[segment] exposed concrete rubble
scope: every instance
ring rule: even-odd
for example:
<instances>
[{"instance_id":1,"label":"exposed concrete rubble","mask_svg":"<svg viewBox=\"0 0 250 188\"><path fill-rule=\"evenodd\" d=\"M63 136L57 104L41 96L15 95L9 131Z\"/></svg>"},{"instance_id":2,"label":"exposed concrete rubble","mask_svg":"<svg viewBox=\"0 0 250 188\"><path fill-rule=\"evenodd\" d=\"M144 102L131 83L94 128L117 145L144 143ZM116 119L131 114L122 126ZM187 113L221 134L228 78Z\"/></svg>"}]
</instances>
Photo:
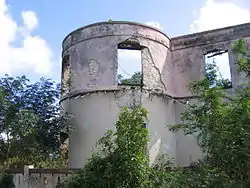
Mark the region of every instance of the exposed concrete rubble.
<instances>
[{"instance_id":1,"label":"exposed concrete rubble","mask_svg":"<svg viewBox=\"0 0 250 188\"><path fill-rule=\"evenodd\" d=\"M234 56L231 49L233 42L240 38L245 38L249 43L250 39L250 24L246 24L199 33L177 37L171 39L164 33L154 28L141 24L130 22L102 22L86 26L70 33L63 42L63 57L69 55L67 61L63 59L62 82L68 91L62 94L61 104L64 109L74 115L73 125L75 128L69 138L69 168L79 168L84 165L84 161L89 157L96 142L104 134L107 129L113 129L121 107L126 106L132 107L141 103L149 112L149 121L147 127L150 132L150 136L151 140L148 147L150 160L151 164L159 154L166 153L175 158L175 162L180 165L186 165L192 161L197 159L202 155L194 137L187 137L180 133L173 133L169 131L167 125L180 122L181 113L184 109L186 103L193 97L188 90L187 86L190 81L200 79L204 74L205 60L204 56L210 52L223 51L228 52L232 84L231 93L240 84L244 81L244 75L238 74ZM129 86L119 85L117 81L117 73L118 65L117 52L118 48L125 49L134 49L141 50L142 54L141 62L142 68L142 86ZM67 84L69 79L71 84Z\"/></svg>"}]
</instances>

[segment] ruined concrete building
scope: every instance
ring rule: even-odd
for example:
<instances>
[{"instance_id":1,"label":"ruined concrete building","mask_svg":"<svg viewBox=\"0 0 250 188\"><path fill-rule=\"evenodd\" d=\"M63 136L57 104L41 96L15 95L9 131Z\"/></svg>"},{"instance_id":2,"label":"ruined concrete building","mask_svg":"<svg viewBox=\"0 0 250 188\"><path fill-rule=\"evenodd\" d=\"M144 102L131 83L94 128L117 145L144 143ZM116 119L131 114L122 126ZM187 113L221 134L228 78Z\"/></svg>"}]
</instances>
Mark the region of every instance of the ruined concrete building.
<instances>
[{"instance_id":1,"label":"ruined concrete building","mask_svg":"<svg viewBox=\"0 0 250 188\"><path fill-rule=\"evenodd\" d=\"M69 34L63 41L62 66L62 85L64 89L62 94L61 105L65 111L71 112L74 116L72 123L74 128L69 137L69 168L79 168L84 165L84 161L89 157L96 142L108 129L113 129L121 107L126 106L134 106L140 104L149 111L149 121L146 125L150 133L150 142L148 145L148 151L151 164L159 154L166 153L175 158L175 162L180 165L186 165L200 157L201 153L194 137L190 136L185 136L180 133L173 133L169 131L167 125L179 122L181 114L188 100L192 98L191 93L187 90L187 85L190 81L200 79L204 75L205 59L206 55L212 53L227 53L230 69L232 86L231 91L244 81L244 76L238 73L235 60L231 49L233 42L240 38L245 38L249 43L250 39L250 24L246 24L176 37L170 38L164 33L155 28L138 23L118 21L111 21L92 24L76 30ZM126 85L118 84L117 77L118 63L117 52L119 48L135 50L141 50L141 55L142 79L141 84L133 85Z\"/></svg>"}]
</instances>

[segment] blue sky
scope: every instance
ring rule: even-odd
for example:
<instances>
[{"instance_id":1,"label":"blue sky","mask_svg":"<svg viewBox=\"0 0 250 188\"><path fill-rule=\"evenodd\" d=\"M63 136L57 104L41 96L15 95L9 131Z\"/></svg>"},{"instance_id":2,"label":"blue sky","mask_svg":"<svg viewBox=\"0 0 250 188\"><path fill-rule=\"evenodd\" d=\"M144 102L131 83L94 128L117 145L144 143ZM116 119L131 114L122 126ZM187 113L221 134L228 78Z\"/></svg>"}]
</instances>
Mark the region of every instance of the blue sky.
<instances>
[{"instance_id":1,"label":"blue sky","mask_svg":"<svg viewBox=\"0 0 250 188\"><path fill-rule=\"evenodd\" d=\"M0 0L0 66L0 75L7 73L11 75L20 75L25 74L31 79L35 80L42 76L58 81L60 80L61 67L60 63L61 47L61 42L68 33L77 28L94 22L105 21L109 19L116 20L123 20L140 22L150 24L161 28L169 37L200 31L242 23L250 21L250 0L244 0L173 0L175 1L159 0L155 1L151 0L128 0L124 1L110 0L105 1L99 0L84 1L82 0L42 0L38 1L30 0ZM126 59L135 59L133 55L127 54ZM130 72L135 70L125 70Z\"/></svg>"}]
</instances>

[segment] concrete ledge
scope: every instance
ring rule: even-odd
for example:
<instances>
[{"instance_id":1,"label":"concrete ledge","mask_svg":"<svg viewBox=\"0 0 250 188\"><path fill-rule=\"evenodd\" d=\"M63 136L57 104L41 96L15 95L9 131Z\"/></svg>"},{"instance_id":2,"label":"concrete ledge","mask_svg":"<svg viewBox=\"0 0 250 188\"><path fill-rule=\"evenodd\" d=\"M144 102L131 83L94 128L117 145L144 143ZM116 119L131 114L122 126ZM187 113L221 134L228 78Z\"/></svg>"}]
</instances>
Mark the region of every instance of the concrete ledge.
<instances>
[{"instance_id":1,"label":"concrete ledge","mask_svg":"<svg viewBox=\"0 0 250 188\"><path fill-rule=\"evenodd\" d=\"M170 39L171 41L171 50L175 50L194 47L204 45L221 42L226 41L235 40L241 38L250 36L250 23L244 23L246 24L242 24L218 29L210 30L202 32L185 35L176 37Z\"/></svg>"},{"instance_id":2,"label":"concrete ledge","mask_svg":"<svg viewBox=\"0 0 250 188\"><path fill-rule=\"evenodd\" d=\"M98 26L106 24L112 25L113 24L121 24L136 25L142 27L148 28L156 31L162 34L168 38L169 39L170 39L164 32L154 27L144 24L136 22L128 21L105 21L101 22L98 22L84 26L77 29L76 29L68 34L64 39L62 43L66 42L65 41L68 37L76 32L83 30L90 27Z\"/></svg>"},{"instance_id":3,"label":"concrete ledge","mask_svg":"<svg viewBox=\"0 0 250 188\"><path fill-rule=\"evenodd\" d=\"M160 43L168 47L169 47L169 37L164 33L156 28L143 24L134 22L124 21L113 21L109 22L100 22L88 25L75 30L66 36L63 41L62 44L63 51L76 44L80 42L96 38L106 37L110 37L112 40L112 37L116 37L123 36L131 37L131 36L144 38L150 40Z\"/></svg>"},{"instance_id":4,"label":"concrete ledge","mask_svg":"<svg viewBox=\"0 0 250 188\"><path fill-rule=\"evenodd\" d=\"M71 174L75 172L77 172L82 169L29 169L29 173L41 173L56 174ZM7 170L6 171L6 172L14 174L19 173L24 173L24 168L11 168Z\"/></svg>"},{"instance_id":5,"label":"concrete ledge","mask_svg":"<svg viewBox=\"0 0 250 188\"><path fill-rule=\"evenodd\" d=\"M172 96L160 90L149 89L141 88L141 86L130 86L122 85L122 86L114 88L110 87L111 88L103 88L87 91L78 91L67 95L60 99L59 105L61 102L67 99L71 99L75 98L76 99L82 96L94 94L92 93L99 93L99 92L103 93L107 92L108 93L113 92L126 91L140 89L138 90L149 92L149 93L154 95L161 96L172 99L176 101L178 101L182 103L186 103L185 102L181 102L182 100L186 101L184 100L194 99L198 97L199 96L188 96L178 97Z\"/></svg>"},{"instance_id":6,"label":"concrete ledge","mask_svg":"<svg viewBox=\"0 0 250 188\"><path fill-rule=\"evenodd\" d=\"M114 92L119 91L132 90L132 88L142 89L141 88L141 86L137 85L131 86L133 85L118 85L116 86L112 86L106 87L94 88L96 89L85 91L87 90L80 91L82 90L75 91L64 96L60 99L59 104L63 101L67 99L77 98L82 96L85 95L89 95L93 93L104 92Z\"/></svg>"}]
</instances>

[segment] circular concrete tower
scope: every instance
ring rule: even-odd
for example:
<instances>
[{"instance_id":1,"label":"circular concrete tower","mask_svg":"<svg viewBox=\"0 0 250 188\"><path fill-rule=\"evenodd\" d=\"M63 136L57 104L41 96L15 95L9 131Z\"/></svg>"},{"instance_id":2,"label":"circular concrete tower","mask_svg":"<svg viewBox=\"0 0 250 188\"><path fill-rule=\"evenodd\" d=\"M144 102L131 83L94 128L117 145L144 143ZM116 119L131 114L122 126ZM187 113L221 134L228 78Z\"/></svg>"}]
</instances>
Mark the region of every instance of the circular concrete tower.
<instances>
[{"instance_id":1,"label":"circular concrete tower","mask_svg":"<svg viewBox=\"0 0 250 188\"><path fill-rule=\"evenodd\" d=\"M169 132L165 125L175 123L175 111L174 104L167 94L171 94L171 59L170 40L164 33L152 27L132 22L110 21L112 22L102 22L89 25L76 30L69 34L63 41L62 64L62 97L60 102L63 109L73 115L72 123L73 129L70 133L69 138L69 168L79 168L83 167L86 159L90 157L97 140L109 129L113 129L121 107L126 106L130 107L140 104L149 111L149 121L147 127L149 129L151 141L148 146L150 161L153 162L158 154L167 152L172 157L176 157L176 141L175 134ZM117 77L118 63L117 52L120 47L120 49L141 50L141 55L142 79L140 84L124 85L118 84Z\"/></svg>"}]
</instances>

